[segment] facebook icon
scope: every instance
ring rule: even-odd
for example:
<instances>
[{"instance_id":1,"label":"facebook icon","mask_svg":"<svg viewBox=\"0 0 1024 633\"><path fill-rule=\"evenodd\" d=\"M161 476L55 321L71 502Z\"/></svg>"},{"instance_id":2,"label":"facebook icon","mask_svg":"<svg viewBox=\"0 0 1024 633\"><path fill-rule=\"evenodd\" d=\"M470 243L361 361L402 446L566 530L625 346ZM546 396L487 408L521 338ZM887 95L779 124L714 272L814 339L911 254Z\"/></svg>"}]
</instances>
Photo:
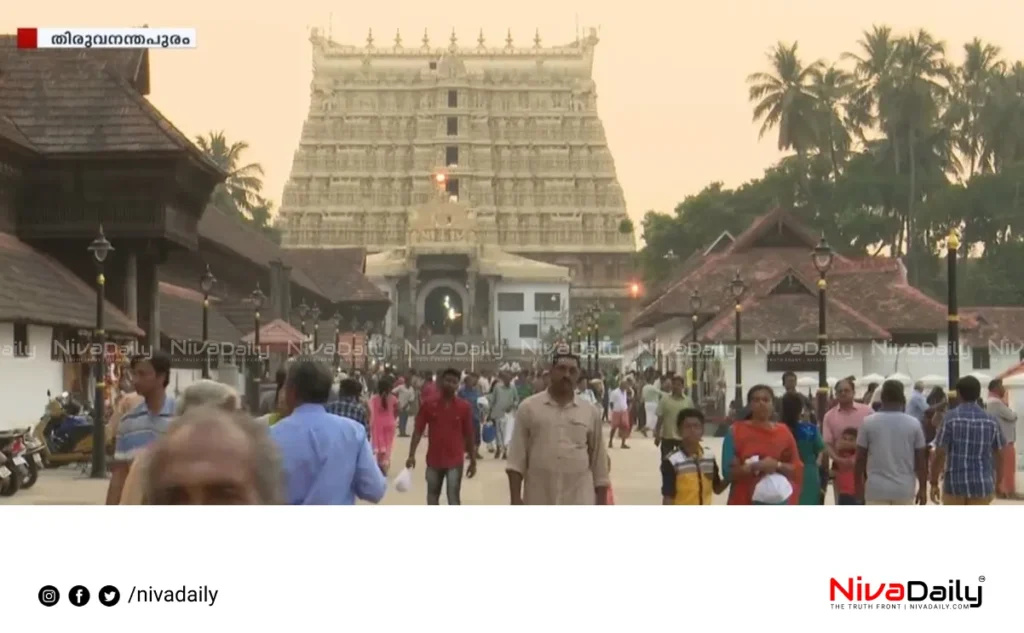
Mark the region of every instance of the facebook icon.
<instances>
[{"instance_id":1,"label":"facebook icon","mask_svg":"<svg viewBox=\"0 0 1024 633\"><path fill-rule=\"evenodd\" d=\"M72 588L69 593L69 600L74 606L79 607L86 605L90 599L90 592L86 587L78 585Z\"/></svg>"}]
</instances>

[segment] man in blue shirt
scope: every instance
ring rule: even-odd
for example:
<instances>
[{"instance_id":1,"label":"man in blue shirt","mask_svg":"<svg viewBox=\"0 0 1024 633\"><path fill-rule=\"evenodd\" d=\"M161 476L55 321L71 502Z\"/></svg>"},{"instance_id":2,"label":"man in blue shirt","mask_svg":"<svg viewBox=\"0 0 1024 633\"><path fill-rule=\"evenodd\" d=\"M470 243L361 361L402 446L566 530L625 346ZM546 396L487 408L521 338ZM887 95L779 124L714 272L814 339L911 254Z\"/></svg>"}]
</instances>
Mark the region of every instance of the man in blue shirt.
<instances>
[{"instance_id":1,"label":"man in blue shirt","mask_svg":"<svg viewBox=\"0 0 1024 633\"><path fill-rule=\"evenodd\" d=\"M906 407L906 413L914 417L920 422L924 422L924 417L929 405L923 392L924 388L924 382L918 381L914 383L911 395Z\"/></svg>"},{"instance_id":2,"label":"man in blue shirt","mask_svg":"<svg viewBox=\"0 0 1024 633\"><path fill-rule=\"evenodd\" d=\"M476 459L482 459L479 449L481 444L481 414L478 402L482 395L478 388L478 375L472 372L467 374L464 380L463 386L458 393L458 397L468 401L472 412L474 433L475 437L474 442L476 453L475 455Z\"/></svg>"},{"instance_id":3,"label":"man in blue shirt","mask_svg":"<svg viewBox=\"0 0 1024 633\"><path fill-rule=\"evenodd\" d=\"M932 503L939 503L939 475L945 473L941 491L943 505L987 505L992 502L995 492L995 482L999 480L1002 466L999 455L1006 442L997 420L978 404L981 393L981 384L973 375L958 379L956 386L958 404L947 412L935 440L935 447L930 470Z\"/></svg>"},{"instance_id":4,"label":"man in blue shirt","mask_svg":"<svg viewBox=\"0 0 1024 633\"><path fill-rule=\"evenodd\" d=\"M330 396L333 375L326 365L312 360L301 359L291 362L285 384L285 398L292 413L271 428L271 436L280 450L286 479L288 503L292 505L353 505L357 498L373 503L379 502L386 492L387 481L376 463L364 427L357 421L328 413L324 406Z\"/></svg>"}]
</instances>

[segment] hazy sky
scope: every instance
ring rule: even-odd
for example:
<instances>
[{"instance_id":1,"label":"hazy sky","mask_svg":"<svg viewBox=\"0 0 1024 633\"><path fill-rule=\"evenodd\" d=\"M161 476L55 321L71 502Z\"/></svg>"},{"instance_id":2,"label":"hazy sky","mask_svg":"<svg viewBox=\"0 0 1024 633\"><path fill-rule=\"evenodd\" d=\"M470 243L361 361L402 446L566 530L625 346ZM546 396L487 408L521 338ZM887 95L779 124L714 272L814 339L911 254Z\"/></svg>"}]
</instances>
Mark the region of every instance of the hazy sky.
<instances>
[{"instance_id":1,"label":"hazy sky","mask_svg":"<svg viewBox=\"0 0 1024 633\"><path fill-rule=\"evenodd\" d=\"M13 32L16 27L133 26L196 27L198 49L152 52L152 101L190 137L211 130L224 130L230 139L250 142L249 159L264 164L268 196L279 202L308 108L312 60L307 27L326 26L333 11L333 38L339 42L363 45L371 27L378 46L390 43L399 28L407 45L418 42L428 27L433 44L446 45L453 26L464 45L475 45L480 27L490 43L501 46L510 27L517 45L530 46L537 27L545 45L568 43L575 39L576 25L601 27L595 67L599 107L631 216L639 220L648 209L667 211L714 179L733 186L758 175L778 155L773 135L759 142L746 97L745 76L765 66L764 53L777 41L798 41L805 59L834 58L853 47L861 32L875 23L886 23L901 33L922 26L944 41L956 59L961 59L963 43L976 35L1002 46L1007 57L1024 58L1020 27L1024 22L1024 3L1019 0L864 0L854 3L831 0L726 1L718 2L519 0L491 5L477 0L350 2L315 0L260 2L229 0L178 0L151 5L137 0L42 0L36 3L1 0L0 31Z\"/></svg>"}]
</instances>

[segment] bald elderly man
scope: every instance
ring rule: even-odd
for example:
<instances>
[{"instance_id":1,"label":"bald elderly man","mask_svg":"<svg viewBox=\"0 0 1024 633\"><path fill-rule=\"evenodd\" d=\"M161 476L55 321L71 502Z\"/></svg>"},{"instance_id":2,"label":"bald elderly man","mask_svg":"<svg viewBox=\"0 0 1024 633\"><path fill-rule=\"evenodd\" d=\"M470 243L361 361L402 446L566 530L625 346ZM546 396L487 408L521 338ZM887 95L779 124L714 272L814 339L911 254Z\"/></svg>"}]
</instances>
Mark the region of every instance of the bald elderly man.
<instances>
[{"instance_id":1,"label":"bald elderly man","mask_svg":"<svg viewBox=\"0 0 1024 633\"><path fill-rule=\"evenodd\" d=\"M276 445L270 438L267 427L240 413L231 413L219 408L206 406L190 409L172 423L164 437L153 447L143 477L143 503L149 505L271 505L284 503L284 475Z\"/></svg>"}]
</instances>

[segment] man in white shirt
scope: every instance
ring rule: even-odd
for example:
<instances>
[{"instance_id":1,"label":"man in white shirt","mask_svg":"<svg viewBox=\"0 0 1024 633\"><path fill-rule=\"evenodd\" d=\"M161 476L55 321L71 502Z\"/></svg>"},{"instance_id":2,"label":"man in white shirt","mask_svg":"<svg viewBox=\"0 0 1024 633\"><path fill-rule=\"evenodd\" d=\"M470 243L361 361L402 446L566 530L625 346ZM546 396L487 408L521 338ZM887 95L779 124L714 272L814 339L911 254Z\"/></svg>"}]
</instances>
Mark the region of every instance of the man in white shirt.
<instances>
[{"instance_id":1,"label":"man in white shirt","mask_svg":"<svg viewBox=\"0 0 1024 633\"><path fill-rule=\"evenodd\" d=\"M611 431L609 437L608 447L612 448L616 429L618 429L621 442L621 448L628 449L626 442L631 430L629 418L628 407L627 384L626 380L622 380L616 389L612 390L609 395L609 406L611 414Z\"/></svg>"}]
</instances>

